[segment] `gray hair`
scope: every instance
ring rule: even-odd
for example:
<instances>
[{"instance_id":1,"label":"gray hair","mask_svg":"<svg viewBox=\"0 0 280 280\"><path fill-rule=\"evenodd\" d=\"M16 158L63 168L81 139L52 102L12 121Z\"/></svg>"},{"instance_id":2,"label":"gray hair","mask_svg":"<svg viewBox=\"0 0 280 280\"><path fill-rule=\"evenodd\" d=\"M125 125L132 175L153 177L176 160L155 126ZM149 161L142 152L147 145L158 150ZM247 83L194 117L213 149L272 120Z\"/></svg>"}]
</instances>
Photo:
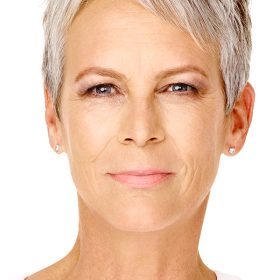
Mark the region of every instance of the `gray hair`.
<instances>
[{"instance_id":1,"label":"gray hair","mask_svg":"<svg viewBox=\"0 0 280 280\"><path fill-rule=\"evenodd\" d=\"M224 92L226 99L225 110L227 114L231 111L242 90L246 84L249 77L251 49L252 48L251 35L251 20L249 12L249 0L198 0L194 1L190 0L136 0L146 8L157 15L174 24L192 36L199 46L208 48L210 42L218 45L218 49L220 57L220 69L224 84ZM88 1L82 0L47 0L47 6L44 15L43 23L45 35L45 45L42 68L44 83L48 89L58 115L60 106L61 90L63 84L64 56L65 39L67 31L75 17Z\"/></svg>"}]
</instances>

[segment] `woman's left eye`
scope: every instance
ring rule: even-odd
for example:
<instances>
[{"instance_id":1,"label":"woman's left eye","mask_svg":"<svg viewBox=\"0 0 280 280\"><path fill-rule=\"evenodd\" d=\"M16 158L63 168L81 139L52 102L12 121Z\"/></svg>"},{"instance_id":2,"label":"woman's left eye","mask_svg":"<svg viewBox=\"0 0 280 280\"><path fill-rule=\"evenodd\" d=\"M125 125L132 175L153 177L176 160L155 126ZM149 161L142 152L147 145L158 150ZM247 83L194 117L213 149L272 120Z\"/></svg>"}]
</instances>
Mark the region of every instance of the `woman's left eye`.
<instances>
[{"instance_id":1,"label":"woman's left eye","mask_svg":"<svg viewBox=\"0 0 280 280\"><path fill-rule=\"evenodd\" d=\"M171 91L174 92L179 92L180 95L180 92L196 93L199 91L193 86L188 84L182 83L174 83L176 84L172 84L167 87L166 91L169 92L168 88L169 90L171 87Z\"/></svg>"}]
</instances>

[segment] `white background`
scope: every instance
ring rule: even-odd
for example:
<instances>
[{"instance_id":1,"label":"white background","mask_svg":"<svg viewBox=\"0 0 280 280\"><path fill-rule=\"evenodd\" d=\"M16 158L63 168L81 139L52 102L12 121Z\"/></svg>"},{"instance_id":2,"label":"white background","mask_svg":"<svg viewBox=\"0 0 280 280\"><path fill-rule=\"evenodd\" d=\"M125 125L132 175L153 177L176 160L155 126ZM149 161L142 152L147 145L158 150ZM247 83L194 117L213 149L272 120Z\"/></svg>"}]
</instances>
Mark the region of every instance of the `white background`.
<instances>
[{"instance_id":1,"label":"white background","mask_svg":"<svg viewBox=\"0 0 280 280\"><path fill-rule=\"evenodd\" d=\"M40 72L43 44L43 34L41 22L43 9L42 0L23 0L1 1L0 8L0 124L0 254L0 279L5 280L12 276L38 271L60 259L72 248L77 234L78 218L75 188L71 178L66 154L58 156L51 149L48 143L47 131L44 118L44 108L43 89ZM279 267L280 263L280 198L280 79L280 30L280 2L276 0L259 1L253 0L251 8L253 24L253 50L250 81L256 89L256 101L253 122L244 149L235 158L222 156L219 173L214 184L202 233L200 247L202 258L211 268L238 275L245 280L280 279Z\"/></svg>"}]
</instances>

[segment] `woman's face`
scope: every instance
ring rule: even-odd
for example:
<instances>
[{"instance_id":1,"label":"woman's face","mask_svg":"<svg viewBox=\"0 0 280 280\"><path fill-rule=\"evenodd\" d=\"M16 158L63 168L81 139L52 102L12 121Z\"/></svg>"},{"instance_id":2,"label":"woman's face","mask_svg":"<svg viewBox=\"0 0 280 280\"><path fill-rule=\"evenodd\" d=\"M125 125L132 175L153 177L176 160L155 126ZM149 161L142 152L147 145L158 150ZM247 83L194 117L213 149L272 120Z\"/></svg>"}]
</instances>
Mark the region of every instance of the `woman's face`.
<instances>
[{"instance_id":1,"label":"woman's face","mask_svg":"<svg viewBox=\"0 0 280 280\"><path fill-rule=\"evenodd\" d=\"M178 220L190 217L207 198L217 171L220 156L224 149L227 124L224 109L225 103L219 69L218 57L199 48L191 38L172 25L153 15L134 1L95 0L85 7L76 18L68 33L66 46L65 77L62 93L60 127L63 149L68 155L73 179L80 196L93 215L99 215L116 228L131 231L151 231L163 228ZM141 188L116 181L108 174L131 170L156 168L166 170L174 173L151 188Z\"/></svg>"}]
</instances>

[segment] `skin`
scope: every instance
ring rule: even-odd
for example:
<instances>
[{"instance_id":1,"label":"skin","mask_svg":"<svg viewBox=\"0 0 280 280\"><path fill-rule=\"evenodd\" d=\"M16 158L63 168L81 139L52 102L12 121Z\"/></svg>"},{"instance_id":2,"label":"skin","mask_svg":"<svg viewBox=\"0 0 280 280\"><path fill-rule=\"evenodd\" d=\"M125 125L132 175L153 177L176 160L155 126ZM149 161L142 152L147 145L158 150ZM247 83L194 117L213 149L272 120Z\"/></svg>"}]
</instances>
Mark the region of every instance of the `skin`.
<instances>
[{"instance_id":1,"label":"skin","mask_svg":"<svg viewBox=\"0 0 280 280\"><path fill-rule=\"evenodd\" d=\"M134 1L96 0L87 5L75 19L67 35L64 76L61 105L61 120L57 116L47 88L45 92L46 115L50 144L53 148L59 143L62 151L68 155L71 172L78 193L80 223L77 241L70 253L59 262L29 277L28 279L90 279L155 280L216 279L216 275L201 260L198 250L198 244L210 190L216 175L221 154L229 155L228 148L233 145L238 153L244 144L251 121L254 102L254 90L248 82L230 114L225 116L225 103L218 56L200 49L189 35L151 13ZM162 168L175 173L153 189L134 189L113 180L107 173L151 167ZM116 86L107 88L102 98L94 95L94 89L84 94L84 90L104 82ZM110 77L103 71L103 76L91 67L100 67L116 71L126 77ZM180 91L170 85L182 83L193 85ZM167 70L185 66L185 71L165 73Z\"/></svg>"}]
</instances>

